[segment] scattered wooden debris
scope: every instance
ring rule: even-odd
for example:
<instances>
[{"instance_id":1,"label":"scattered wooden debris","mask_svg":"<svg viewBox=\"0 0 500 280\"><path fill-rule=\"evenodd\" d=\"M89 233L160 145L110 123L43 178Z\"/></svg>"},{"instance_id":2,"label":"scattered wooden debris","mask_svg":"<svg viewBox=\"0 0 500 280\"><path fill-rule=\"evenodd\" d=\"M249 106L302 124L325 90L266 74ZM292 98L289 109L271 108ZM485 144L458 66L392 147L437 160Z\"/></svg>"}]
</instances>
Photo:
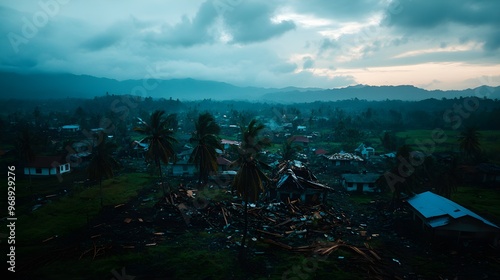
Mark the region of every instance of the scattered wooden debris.
<instances>
[{"instance_id":1,"label":"scattered wooden debris","mask_svg":"<svg viewBox=\"0 0 500 280\"><path fill-rule=\"evenodd\" d=\"M48 242L48 241L52 240L57 237L57 235L53 235L55 236L52 236L42 241L42 243Z\"/></svg>"}]
</instances>

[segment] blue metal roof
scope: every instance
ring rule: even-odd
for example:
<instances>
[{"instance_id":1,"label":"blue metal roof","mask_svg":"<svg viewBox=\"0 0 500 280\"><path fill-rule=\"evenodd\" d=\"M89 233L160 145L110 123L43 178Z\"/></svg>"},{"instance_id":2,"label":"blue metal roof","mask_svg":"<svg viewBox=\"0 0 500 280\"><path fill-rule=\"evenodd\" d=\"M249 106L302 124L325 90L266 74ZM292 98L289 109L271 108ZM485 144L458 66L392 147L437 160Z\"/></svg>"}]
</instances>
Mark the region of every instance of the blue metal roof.
<instances>
[{"instance_id":1,"label":"blue metal roof","mask_svg":"<svg viewBox=\"0 0 500 280\"><path fill-rule=\"evenodd\" d=\"M429 225L432 227L439 227L448 224L451 220L469 216L478 220L492 227L499 229L499 227L466 208L448 199L428 191L423 193L415 195L407 200L409 204L428 220Z\"/></svg>"}]
</instances>

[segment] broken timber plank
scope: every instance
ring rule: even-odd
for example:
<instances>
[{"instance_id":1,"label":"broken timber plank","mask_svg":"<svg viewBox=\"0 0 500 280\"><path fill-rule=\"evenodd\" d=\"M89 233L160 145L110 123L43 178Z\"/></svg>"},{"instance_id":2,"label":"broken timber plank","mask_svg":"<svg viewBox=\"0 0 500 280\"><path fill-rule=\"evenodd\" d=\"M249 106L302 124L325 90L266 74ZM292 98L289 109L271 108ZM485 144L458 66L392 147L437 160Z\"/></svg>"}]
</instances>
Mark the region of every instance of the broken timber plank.
<instances>
[{"instance_id":1,"label":"broken timber plank","mask_svg":"<svg viewBox=\"0 0 500 280\"><path fill-rule=\"evenodd\" d=\"M274 233L258 229L255 229L255 231L267 234L273 236L281 238L284 237L282 234Z\"/></svg>"}]
</instances>

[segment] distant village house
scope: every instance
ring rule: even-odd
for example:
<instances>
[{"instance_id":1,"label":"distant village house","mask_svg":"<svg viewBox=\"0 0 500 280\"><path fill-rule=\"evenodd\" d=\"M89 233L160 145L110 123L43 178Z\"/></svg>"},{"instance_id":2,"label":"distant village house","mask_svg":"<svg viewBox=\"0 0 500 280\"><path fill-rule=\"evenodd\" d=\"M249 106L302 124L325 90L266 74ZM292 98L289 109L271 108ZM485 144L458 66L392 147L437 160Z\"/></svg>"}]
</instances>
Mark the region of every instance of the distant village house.
<instances>
[{"instance_id":1,"label":"distant village house","mask_svg":"<svg viewBox=\"0 0 500 280\"><path fill-rule=\"evenodd\" d=\"M376 184L381 175L374 173L365 173L361 174L342 174L342 186L348 191L355 191L359 193L367 193L380 192L380 188L377 187Z\"/></svg>"},{"instance_id":2,"label":"distant village house","mask_svg":"<svg viewBox=\"0 0 500 280\"><path fill-rule=\"evenodd\" d=\"M64 125L60 127L60 130L63 132L76 132L80 131L80 125L76 124L71 124L69 125Z\"/></svg>"},{"instance_id":3,"label":"distant village house","mask_svg":"<svg viewBox=\"0 0 500 280\"><path fill-rule=\"evenodd\" d=\"M365 144L361 144L355 149L355 153L359 155L365 159L371 158L370 157L375 155L375 149L372 147L366 147Z\"/></svg>"},{"instance_id":4,"label":"distant village house","mask_svg":"<svg viewBox=\"0 0 500 280\"><path fill-rule=\"evenodd\" d=\"M24 168L24 175L44 176L48 176L62 174L70 172L70 164L66 162L65 158L60 156L40 156L35 158L32 162L28 163Z\"/></svg>"}]
</instances>

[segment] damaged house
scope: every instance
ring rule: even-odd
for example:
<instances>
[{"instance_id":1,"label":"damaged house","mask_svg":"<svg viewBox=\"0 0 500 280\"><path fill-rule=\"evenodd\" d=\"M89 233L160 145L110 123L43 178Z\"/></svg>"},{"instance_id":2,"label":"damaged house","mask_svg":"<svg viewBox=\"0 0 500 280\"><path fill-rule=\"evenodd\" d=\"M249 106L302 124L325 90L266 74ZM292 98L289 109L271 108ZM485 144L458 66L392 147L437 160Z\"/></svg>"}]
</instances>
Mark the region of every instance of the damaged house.
<instances>
[{"instance_id":1,"label":"damaged house","mask_svg":"<svg viewBox=\"0 0 500 280\"><path fill-rule=\"evenodd\" d=\"M331 190L328 186L321 184L310 170L299 162L297 161L287 161L282 163L278 167L279 169L275 188L270 190L269 195L271 199L275 199L279 201L295 200L298 199L306 204L316 204L325 203L328 191Z\"/></svg>"},{"instance_id":2,"label":"damaged house","mask_svg":"<svg viewBox=\"0 0 500 280\"><path fill-rule=\"evenodd\" d=\"M413 213L413 219L419 223L426 234L432 238L440 238L461 244L466 244L472 241L487 242L494 245L498 245L500 234L500 228L482 217L460 205L448 199L428 191L409 198L407 201L410 206Z\"/></svg>"},{"instance_id":3,"label":"damaged house","mask_svg":"<svg viewBox=\"0 0 500 280\"><path fill-rule=\"evenodd\" d=\"M326 157L332 164L334 166L342 166L349 165L358 166L358 164L364 161L364 159L354 154L343 152L339 152L341 153L336 153L332 155Z\"/></svg>"}]
</instances>

